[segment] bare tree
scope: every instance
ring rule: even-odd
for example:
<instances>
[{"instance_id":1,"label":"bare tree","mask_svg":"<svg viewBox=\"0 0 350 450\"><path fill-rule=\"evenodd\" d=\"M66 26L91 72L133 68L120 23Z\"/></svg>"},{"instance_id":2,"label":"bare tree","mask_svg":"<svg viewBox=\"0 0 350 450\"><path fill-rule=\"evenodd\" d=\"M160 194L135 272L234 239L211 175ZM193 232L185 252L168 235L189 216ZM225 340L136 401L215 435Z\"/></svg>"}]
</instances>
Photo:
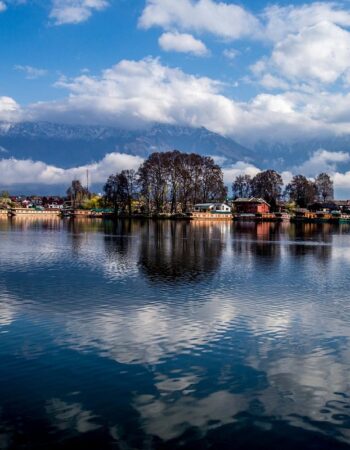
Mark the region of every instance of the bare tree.
<instances>
[{"instance_id":1,"label":"bare tree","mask_svg":"<svg viewBox=\"0 0 350 450\"><path fill-rule=\"evenodd\" d=\"M227 190L224 183L222 169L209 157L205 157L195 154L186 154L175 150L171 152L157 153L153 153L149 157L141 166L138 173L140 192L145 201L147 210L159 213L167 210L173 213L179 209L183 212L198 202L220 200L224 200L227 195Z\"/></svg>"},{"instance_id":2,"label":"bare tree","mask_svg":"<svg viewBox=\"0 0 350 450\"><path fill-rule=\"evenodd\" d=\"M332 200L334 197L334 187L333 182L329 175L326 173L321 173L316 177L315 182L317 189L318 195L322 198L323 202L326 202L326 200Z\"/></svg>"},{"instance_id":3,"label":"bare tree","mask_svg":"<svg viewBox=\"0 0 350 450\"><path fill-rule=\"evenodd\" d=\"M81 182L78 180L73 180L70 187L67 190L67 195L71 202L72 207L75 208L81 205L85 199L89 197L89 193L87 189L86 188L82 186Z\"/></svg>"},{"instance_id":4,"label":"bare tree","mask_svg":"<svg viewBox=\"0 0 350 450\"><path fill-rule=\"evenodd\" d=\"M132 202L135 198L137 193L138 183L137 174L135 170L131 169L129 170L122 170L121 175L125 177L125 180L123 180L125 184L125 189L126 193L128 210L128 214L131 215L132 213Z\"/></svg>"},{"instance_id":5,"label":"bare tree","mask_svg":"<svg viewBox=\"0 0 350 450\"><path fill-rule=\"evenodd\" d=\"M257 174L252 180L252 195L256 197L261 197L266 201L275 209L277 202L281 197L283 182L282 178L280 174L273 170L267 170Z\"/></svg>"},{"instance_id":6,"label":"bare tree","mask_svg":"<svg viewBox=\"0 0 350 450\"><path fill-rule=\"evenodd\" d=\"M315 201L317 196L317 188L314 182L308 180L305 176L301 175L296 175L286 187L285 191L286 195L291 199L289 200L295 201L298 206L304 208L309 204Z\"/></svg>"},{"instance_id":7,"label":"bare tree","mask_svg":"<svg viewBox=\"0 0 350 450\"><path fill-rule=\"evenodd\" d=\"M128 203L128 181L125 173L122 172L114 175L110 175L103 189L105 193L105 199L106 203L112 206L116 215L121 211L119 210L125 211L126 207Z\"/></svg>"},{"instance_id":8,"label":"bare tree","mask_svg":"<svg viewBox=\"0 0 350 450\"><path fill-rule=\"evenodd\" d=\"M232 189L234 197L236 198L240 197L241 198L247 198L251 197L252 187L252 179L250 175L238 175L234 181L232 185Z\"/></svg>"}]
</instances>

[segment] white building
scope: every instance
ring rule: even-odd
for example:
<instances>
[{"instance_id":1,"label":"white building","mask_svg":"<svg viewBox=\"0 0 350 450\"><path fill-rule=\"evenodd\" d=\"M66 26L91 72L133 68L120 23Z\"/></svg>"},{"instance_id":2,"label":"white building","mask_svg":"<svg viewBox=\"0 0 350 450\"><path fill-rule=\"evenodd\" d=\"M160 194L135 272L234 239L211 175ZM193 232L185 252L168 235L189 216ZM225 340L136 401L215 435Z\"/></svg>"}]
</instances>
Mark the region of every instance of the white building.
<instances>
[{"instance_id":1,"label":"white building","mask_svg":"<svg viewBox=\"0 0 350 450\"><path fill-rule=\"evenodd\" d=\"M204 203L202 204L196 204L194 207L194 212L203 212L220 213L231 213L231 207L223 203Z\"/></svg>"}]
</instances>

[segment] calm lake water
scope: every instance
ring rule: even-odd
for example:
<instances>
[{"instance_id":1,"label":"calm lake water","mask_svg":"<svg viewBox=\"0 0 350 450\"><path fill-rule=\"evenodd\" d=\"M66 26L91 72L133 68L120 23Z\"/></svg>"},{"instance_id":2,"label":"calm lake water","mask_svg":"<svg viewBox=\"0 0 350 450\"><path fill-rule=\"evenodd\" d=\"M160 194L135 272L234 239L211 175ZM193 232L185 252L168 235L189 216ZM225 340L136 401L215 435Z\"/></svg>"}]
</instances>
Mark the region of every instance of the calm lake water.
<instances>
[{"instance_id":1,"label":"calm lake water","mask_svg":"<svg viewBox=\"0 0 350 450\"><path fill-rule=\"evenodd\" d=\"M0 219L0 449L82 449L86 450L131 449L341 449L350 447L350 227L325 225L202 223L135 221L118 222L41 220Z\"/></svg>"}]
</instances>

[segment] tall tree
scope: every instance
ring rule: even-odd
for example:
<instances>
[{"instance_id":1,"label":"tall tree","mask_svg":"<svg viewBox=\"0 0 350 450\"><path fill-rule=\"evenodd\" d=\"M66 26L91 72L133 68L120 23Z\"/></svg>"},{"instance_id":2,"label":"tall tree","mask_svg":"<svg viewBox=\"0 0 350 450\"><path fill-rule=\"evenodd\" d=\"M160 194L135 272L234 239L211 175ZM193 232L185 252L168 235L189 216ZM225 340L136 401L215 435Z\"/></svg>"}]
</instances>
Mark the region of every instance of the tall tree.
<instances>
[{"instance_id":1,"label":"tall tree","mask_svg":"<svg viewBox=\"0 0 350 450\"><path fill-rule=\"evenodd\" d=\"M316 177L315 182L317 189L318 194L323 201L324 203L328 200L332 200L334 197L334 188L333 181L327 173L321 173Z\"/></svg>"},{"instance_id":2,"label":"tall tree","mask_svg":"<svg viewBox=\"0 0 350 450\"><path fill-rule=\"evenodd\" d=\"M139 180L141 188L141 192L147 201L147 207L149 211L151 207L151 202L154 206L155 212L158 213L162 212L166 199L167 188L168 188L167 182L168 168L166 162L167 153L158 153L158 152L150 155L146 161L141 166L138 172Z\"/></svg>"},{"instance_id":3,"label":"tall tree","mask_svg":"<svg viewBox=\"0 0 350 450\"><path fill-rule=\"evenodd\" d=\"M296 175L286 187L285 193L289 196L290 200L295 201L299 207L304 208L309 204L315 201L317 194L317 188L314 182L308 180L305 176L301 175Z\"/></svg>"},{"instance_id":4,"label":"tall tree","mask_svg":"<svg viewBox=\"0 0 350 450\"><path fill-rule=\"evenodd\" d=\"M275 209L277 202L280 198L282 193L283 181L281 175L274 170L267 170L257 174L252 180L252 195L255 197L261 197L266 201Z\"/></svg>"},{"instance_id":5,"label":"tall tree","mask_svg":"<svg viewBox=\"0 0 350 450\"><path fill-rule=\"evenodd\" d=\"M135 198L136 196L138 183L137 174L135 170L132 169L128 170L123 170L120 174L126 178L122 181L125 183L125 189L126 193L128 210L128 214L131 215L132 213L132 202Z\"/></svg>"},{"instance_id":6,"label":"tall tree","mask_svg":"<svg viewBox=\"0 0 350 450\"><path fill-rule=\"evenodd\" d=\"M202 197L202 201L206 202L211 201L224 201L227 196L227 188L224 183L223 178L223 173L221 169L214 161L211 157L203 157L203 169L202 190L203 188Z\"/></svg>"},{"instance_id":7,"label":"tall tree","mask_svg":"<svg viewBox=\"0 0 350 450\"><path fill-rule=\"evenodd\" d=\"M236 198L247 198L251 197L252 187L252 180L251 176L246 174L247 175L238 175L235 179L232 185L233 196Z\"/></svg>"},{"instance_id":8,"label":"tall tree","mask_svg":"<svg viewBox=\"0 0 350 450\"><path fill-rule=\"evenodd\" d=\"M125 211L128 204L128 181L125 173L122 172L114 175L110 175L103 189L105 193L105 197L106 203L112 206L116 215L120 210Z\"/></svg>"},{"instance_id":9,"label":"tall tree","mask_svg":"<svg viewBox=\"0 0 350 450\"><path fill-rule=\"evenodd\" d=\"M138 173L140 192L146 204L146 209L157 213L167 211L174 213L180 210L183 212L196 203L210 201L220 201L225 199L227 195L227 190L224 183L222 170L211 157L206 157L196 154L186 154L175 150L171 152L155 153L151 154L148 158L141 166Z\"/></svg>"},{"instance_id":10,"label":"tall tree","mask_svg":"<svg viewBox=\"0 0 350 450\"><path fill-rule=\"evenodd\" d=\"M67 190L67 195L71 202L72 207L75 208L82 205L83 201L89 197L89 193L87 189L86 188L82 186L81 182L78 180L73 180L70 187Z\"/></svg>"}]
</instances>

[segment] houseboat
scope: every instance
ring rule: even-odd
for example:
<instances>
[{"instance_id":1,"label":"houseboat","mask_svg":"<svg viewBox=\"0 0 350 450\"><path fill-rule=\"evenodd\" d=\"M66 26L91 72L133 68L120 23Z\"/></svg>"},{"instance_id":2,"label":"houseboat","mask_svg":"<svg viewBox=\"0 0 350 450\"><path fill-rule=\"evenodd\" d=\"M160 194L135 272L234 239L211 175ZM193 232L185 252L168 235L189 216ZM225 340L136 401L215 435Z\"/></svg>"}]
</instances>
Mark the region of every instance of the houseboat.
<instances>
[{"instance_id":1,"label":"houseboat","mask_svg":"<svg viewBox=\"0 0 350 450\"><path fill-rule=\"evenodd\" d=\"M61 210L61 213L62 217L69 218L102 218L100 219L110 218L114 216L114 213L112 209L99 209L97 208L89 210L85 210L69 208L64 208L66 209Z\"/></svg>"},{"instance_id":2,"label":"houseboat","mask_svg":"<svg viewBox=\"0 0 350 450\"><path fill-rule=\"evenodd\" d=\"M334 221L340 223L350 223L350 214L344 213L340 211L332 211L333 222Z\"/></svg>"},{"instance_id":3,"label":"houseboat","mask_svg":"<svg viewBox=\"0 0 350 450\"><path fill-rule=\"evenodd\" d=\"M192 220L232 220L232 210L230 206L224 203L203 203L201 204L196 204L191 212L188 217Z\"/></svg>"},{"instance_id":4,"label":"houseboat","mask_svg":"<svg viewBox=\"0 0 350 450\"><path fill-rule=\"evenodd\" d=\"M113 218L115 215L114 211L112 209L106 208L95 208L90 211L90 218L99 218L104 219Z\"/></svg>"},{"instance_id":5,"label":"houseboat","mask_svg":"<svg viewBox=\"0 0 350 450\"><path fill-rule=\"evenodd\" d=\"M8 216L10 217L14 217L18 216L22 217L31 216L42 217L59 216L60 214L60 210L58 209L54 209L32 208L17 207L13 208L10 208L7 212Z\"/></svg>"},{"instance_id":6,"label":"houseboat","mask_svg":"<svg viewBox=\"0 0 350 450\"><path fill-rule=\"evenodd\" d=\"M243 221L251 221L278 222L286 220L289 220L289 215L281 212L275 213L270 212L270 206L264 199L260 198L237 198L233 203L233 209L234 211L233 216L234 220Z\"/></svg>"},{"instance_id":7,"label":"houseboat","mask_svg":"<svg viewBox=\"0 0 350 450\"><path fill-rule=\"evenodd\" d=\"M86 210L70 208L65 208L61 210L61 216L65 218L90 218L91 216L91 210Z\"/></svg>"},{"instance_id":8,"label":"houseboat","mask_svg":"<svg viewBox=\"0 0 350 450\"><path fill-rule=\"evenodd\" d=\"M350 215L337 210L333 211L324 210L314 211L310 211L306 209L297 209L294 214L294 215L291 219L292 222L317 223L350 223Z\"/></svg>"}]
</instances>

